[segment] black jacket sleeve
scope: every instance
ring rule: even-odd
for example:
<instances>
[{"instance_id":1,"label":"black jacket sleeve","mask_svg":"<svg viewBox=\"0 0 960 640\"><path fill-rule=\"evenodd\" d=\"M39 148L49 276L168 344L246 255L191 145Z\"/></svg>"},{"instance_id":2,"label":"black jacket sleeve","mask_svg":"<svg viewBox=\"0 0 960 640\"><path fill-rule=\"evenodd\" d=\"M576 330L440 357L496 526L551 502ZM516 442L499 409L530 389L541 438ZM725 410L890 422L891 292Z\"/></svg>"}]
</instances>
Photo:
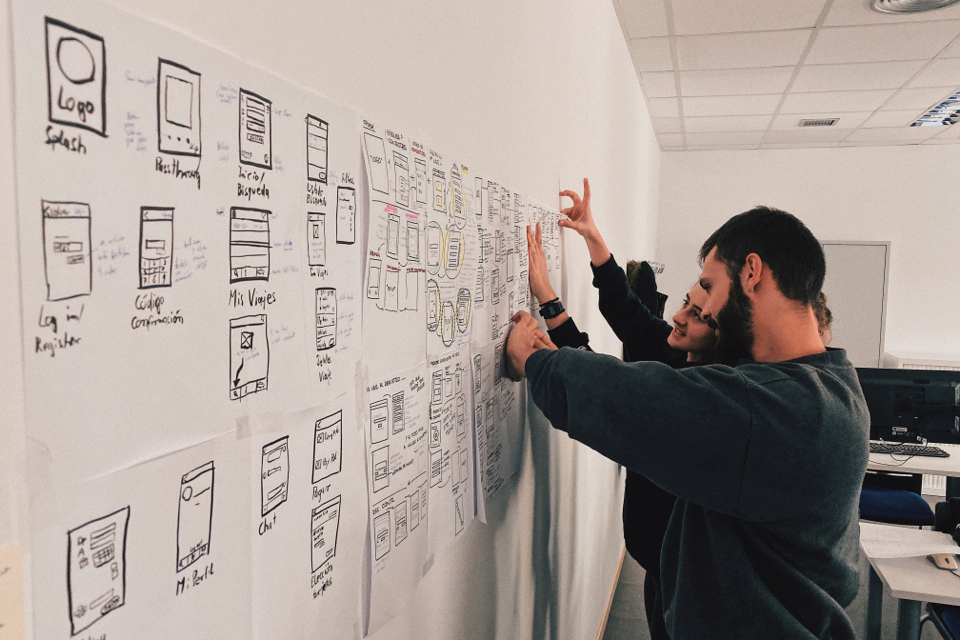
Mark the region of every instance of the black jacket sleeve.
<instances>
[{"instance_id":1,"label":"black jacket sleeve","mask_svg":"<svg viewBox=\"0 0 960 640\"><path fill-rule=\"evenodd\" d=\"M658 317L645 306L629 287L625 273L611 254L611 259L599 267L591 265L594 275L593 284L599 291L599 309L613 331L624 345L632 360L658 360L667 344L667 339L672 331L672 326Z\"/></svg>"},{"instance_id":2,"label":"black jacket sleeve","mask_svg":"<svg viewBox=\"0 0 960 640\"><path fill-rule=\"evenodd\" d=\"M593 351L589 346L589 337L587 333L580 332L573 319L568 316L568 319L556 328L548 330L551 341L558 347L568 347Z\"/></svg>"}]
</instances>

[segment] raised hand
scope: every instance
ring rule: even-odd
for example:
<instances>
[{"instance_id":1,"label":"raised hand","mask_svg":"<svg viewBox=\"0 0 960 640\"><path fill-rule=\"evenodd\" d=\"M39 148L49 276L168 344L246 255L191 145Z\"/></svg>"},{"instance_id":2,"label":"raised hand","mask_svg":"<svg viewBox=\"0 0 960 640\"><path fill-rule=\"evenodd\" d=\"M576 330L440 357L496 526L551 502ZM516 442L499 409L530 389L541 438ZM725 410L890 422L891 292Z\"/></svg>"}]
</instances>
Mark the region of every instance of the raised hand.
<instances>
[{"instance_id":1,"label":"raised hand","mask_svg":"<svg viewBox=\"0 0 960 640\"><path fill-rule=\"evenodd\" d=\"M563 209L561 213L567 217L559 220L560 227L572 229L582 236L586 242L593 266L600 266L609 260L611 255L594 221L590 205L591 193L588 179L584 178L583 199L575 191L567 190L561 191L559 195L571 198L574 206Z\"/></svg>"}]
</instances>

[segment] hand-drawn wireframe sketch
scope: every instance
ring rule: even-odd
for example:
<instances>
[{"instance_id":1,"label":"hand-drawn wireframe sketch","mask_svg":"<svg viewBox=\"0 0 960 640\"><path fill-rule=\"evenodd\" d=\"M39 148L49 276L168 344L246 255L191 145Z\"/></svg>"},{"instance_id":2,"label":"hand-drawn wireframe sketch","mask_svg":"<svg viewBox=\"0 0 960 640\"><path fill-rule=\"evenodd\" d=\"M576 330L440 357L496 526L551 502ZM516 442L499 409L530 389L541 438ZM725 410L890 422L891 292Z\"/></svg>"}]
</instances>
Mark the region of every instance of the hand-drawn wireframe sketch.
<instances>
[{"instance_id":1,"label":"hand-drawn wireframe sketch","mask_svg":"<svg viewBox=\"0 0 960 640\"><path fill-rule=\"evenodd\" d=\"M252 280L269 280L270 270L270 211L260 209L237 207L231 207L230 248L230 283Z\"/></svg>"},{"instance_id":2,"label":"hand-drawn wireframe sketch","mask_svg":"<svg viewBox=\"0 0 960 640\"><path fill-rule=\"evenodd\" d=\"M327 184L328 148L329 127L328 123L312 115L308 114L306 118L306 140L307 180Z\"/></svg>"},{"instance_id":3,"label":"hand-drawn wireframe sketch","mask_svg":"<svg viewBox=\"0 0 960 640\"><path fill-rule=\"evenodd\" d=\"M385 277L385 289L384 310L397 312L399 309L399 288L400 274L399 269L388 265Z\"/></svg>"},{"instance_id":4,"label":"hand-drawn wireframe sketch","mask_svg":"<svg viewBox=\"0 0 960 640\"><path fill-rule=\"evenodd\" d=\"M102 37L47 16L45 22L47 84L48 94L48 118L50 122L85 129L106 137L106 100L105 43Z\"/></svg>"},{"instance_id":5,"label":"hand-drawn wireframe sketch","mask_svg":"<svg viewBox=\"0 0 960 640\"><path fill-rule=\"evenodd\" d=\"M211 548L211 535L213 515L214 479L214 462L210 461L184 474L181 480L177 532L177 573L182 571L210 552Z\"/></svg>"},{"instance_id":6,"label":"hand-drawn wireframe sketch","mask_svg":"<svg viewBox=\"0 0 960 640\"><path fill-rule=\"evenodd\" d=\"M408 218L406 222L406 257L408 263L414 263L419 261L419 223Z\"/></svg>"},{"instance_id":7,"label":"hand-drawn wireframe sketch","mask_svg":"<svg viewBox=\"0 0 960 640\"><path fill-rule=\"evenodd\" d=\"M368 156L370 172L370 185L372 189L384 194L389 194L389 183L385 149L383 138L375 135L369 132L364 132L365 141L365 145Z\"/></svg>"},{"instance_id":8,"label":"hand-drawn wireframe sketch","mask_svg":"<svg viewBox=\"0 0 960 640\"><path fill-rule=\"evenodd\" d=\"M443 458L443 452L439 449L430 451L430 488L441 485L442 478Z\"/></svg>"},{"instance_id":9,"label":"hand-drawn wireframe sketch","mask_svg":"<svg viewBox=\"0 0 960 640\"><path fill-rule=\"evenodd\" d=\"M317 571L336 555L336 550L339 527L341 506L341 495L336 496L313 509L311 516L311 558L312 574Z\"/></svg>"},{"instance_id":10,"label":"hand-drawn wireframe sketch","mask_svg":"<svg viewBox=\"0 0 960 640\"><path fill-rule=\"evenodd\" d=\"M241 87L239 95L239 163L268 169L272 169L272 102L267 99Z\"/></svg>"},{"instance_id":11,"label":"hand-drawn wireframe sketch","mask_svg":"<svg viewBox=\"0 0 960 640\"><path fill-rule=\"evenodd\" d=\"M401 391L392 395L392 435L395 435L403 431L405 427L404 412L404 395L403 391Z\"/></svg>"},{"instance_id":12,"label":"hand-drawn wireframe sketch","mask_svg":"<svg viewBox=\"0 0 960 640\"><path fill-rule=\"evenodd\" d=\"M440 337L445 347L449 347L453 344L456 334L456 310L453 302L449 300L444 300L441 305L440 318Z\"/></svg>"},{"instance_id":13,"label":"hand-drawn wireframe sketch","mask_svg":"<svg viewBox=\"0 0 960 640\"><path fill-rule=\"evenodd\" d=\"M408 498L410 507L410 530L411 532L417 529L420 521L420 505L419 490L415 490Z\"/></svg>"},{"instance_id":14,"label":"hand-drawn wireframe sketch","mask_svg":"<svg viewBox=\"0 0 960 640\"><path fill-rule=\"evenodd\" d=\"M420 279L417 271L408 270L406 273L406 296L404 309L415 311L418 309L420 297L419 294L419 283Z\"/></svg>"},{"instance_id":15,"label":"hand-drawn wireframe sketch","mask_svg":"<svg viewBox=\"0 0 960 640\"><path fill-rule=\"evenodd\" d=\"M442 264L442 254L444 250L444 234L442 229L437 222L433 221L429 223L427 230L427 272L433 275L437 275L440 271Z\"/></svg>"},{"instance_id":16,"label":"hand-drawn wireframe sketch","mask_svg":"<svg viewBox=\"0 0 960 640\"><path fill-rule=\"evenodd\" d=\"M238 400L250 394L267 390L268 386L269 360L269 349L266 314L257 314L230 319L230 400Z\"/></svg>"},{"instance_id":17,"label":"hand-drawn wireframe sketch","mask_svg":"<svg viewBox=\"0 0 960 640\"><path fill-rule=\"evenodd\" d=\"M201 121L200 104L201 74L180 64L160 58L158 64L157 87L157 106L158 148L160 152L176 155L201 157Z\"/></svg>"},{"instance_id":18,"label":"hand-drawn wireframe sketch","mask_svg":"<svg viewBox=\"0 0 960 640\"><path fill-rule=\"evenodd\" d=\"M92 288L91 213L89 204L74 202L61 202L41 200L43 227L44 261L48 301L58 301L91 294Z\"/></svg>"},{"instance_id":19,"label":"hand-drawn wireframe sketch","mask_svg":"<svg viewBox=\"0 0 960 640\"><path fill-rule=\"evenodd\" d=\"M140 224L140 289L163 287L170 287L172 283L173 253L174 210L171 206L166 208L154 207L141 207Z\"/></svg>"},{"instance_id":20,"label":"hand-drawn wireframe sketch","mask_svg":"<svg viewBox=\"0 0 960 640\"><path fill-rule=\"evenodd\" d=\"M427 325L428 331L433 332L438 331L440 320L440 293L438 284L435 280L431 279L427 283Z\"/></svg>"},{"instance_id":21,"label":"hand-drawn wireframe sketch","mask_svg":"<svg viewBox=\"0 0 960 640\"><path fill-rule=\"evenodd\" d=\"M125 604L126 568L126 541L130 510L128 506L68 531L67 583L68 591L68 602L72 636L84 631L107 614Z\"/></svg>"},{"instance_id":22,"label":"hand-drawn wireframe sketch","mask_svg":"<svg viewBox=\"0 0 960 640\"><path fill-rule=\"evenodd\" d=\"M400 217L398 212L394 211L388 214L387 225L387 233L386 252L388 257L395 259L399 259L400 227Z\"/></svg>"},{"instance_id":23,"label":"hand-drawn wireframe sketch","mask_svg":"<svg viewBox=\"0 0 960 640\"><path fill-rule=\"evenodd\" d=\"M265 516L287 500L289 489L289 436L284 436L262 447L261 478L261 515Z\"/></svg>"},{"instance_id":24,"label":"hand-drawn wireframe sketch","mask_svg":"<svg viewBox=\"0 0 960 640\"><path fill-rule=\"evenodd\" d=\"M395 545L398 546L407 538L408 532L407 505L406 499L396 505L394 511L394 533Z\"/></svg>"},{"instance_id":25,"label":"hand-drawn wireframe sketch","mask_svg":"<svg viewBox=\"0 0 960 640\"><path fill-rule=\"evenodd\" d=\"M373 486L374 492L378 492L385 488L389 487L390 483L389 452L389 444L372 452Z\"/></svg>"},{"instance_id":26,"label":"hand-drawn wireframe sketch","mask_svg":"<svg viewBox=\"0 0 960 640\"><path fill-rule=\"evenodd\" d=\"M343 435L342 410L316 421L314 437L312 483L315 484L333 475L340 473L342 466L342 449Z\"/></svg>"},{"instance_id":27,"label":"hand-drawn wireframe sketch","mask_svg":"<svg viewBox=\"0 0 960 640\"><path fill-rule=\"evenodd\" d=\"M370 258L368 263L367 286L367 297L376 300L380 300L380 289L381 269L382 263L380 259Z\"/></svg>"},{"instance_id":28,"label":"hand-drawn wireframe sketch","mask_svg":"<svg viewBox=\"0 0 960 640\"><path fill-rule=\"evenodd\" d=\"M461 494L456 497L455 504L455 535L459 535L463 531L465 522L464 505L464 495Z\"/></svg>"},{"instance_id":29,"label":"hand-drawn wireframe sketch","mask_svg":"<svg viewBox=\"0 0 960 640\"><path fill-rule=\"evenodd\" d=\"M458 167L455 164L451 172L451 188L452 212L454 223L458 229L462 229L466 226L467 216L462 180L462 175Z\"/></svg>"},{"instance_id":30,"label":"hand-drawn wireframe sketch","mask_svg":"<svg viewBox=\"0 0 960 640\"><path fill-rule=\"evenodd\" d=\"M354 244L356 239L356 196L354 188L349 187L337 186L336 234L336 240L337 244Z\"/></svg>"},{"instance_id":31,"label":"hand-drawn wireframe sketch","mask_svg":"<svg viewBox=\"0 0 960 640\"><path fill-rule=\"evenodd\" d=\"M371 430L371 444L374 444L385 441L389 436L388 428L390 408L389 406L390 400L390 396L383 396L385 397L372 403L370 408L371 418L370 424Z\"/></svg>"},{"instance_id":32,"label":"hand-drawn wireframe sketch","mask_svg":"<svg viewBox=\"0 0 960 640\"><path fill-rule=\"evenodd\" d=\"M410 207L409 200L410 182L407 156L397 151L393 151L393 162L395 177L395 184L397 203L406 207Z\"/></svg>"},{"instance_id":33,"label":"hand-drawn wireframe sketch","mask_svg":"<svg viewBox=\"0 0 960 640\"><path fill-rule=\"evenodd\" d=\"M433 210L440 212L447 212L446 203L447 190L446 187L446 173L441 169L434 167L432 171L432 175L434 187L433 194Z\"/></svg>"},{"instance_id":34,"label":"hand-drawn wireframe sketch","mask_svg":"<svg viewBox=\"0 0 960 640\"><path fill-rule=\"evenodd\" d=\"M321 212L310 212L306 215L308 220L307 227L308 266L323 266L327 264L326 253L325 214Z\"/></svg>"},{"instance_id":35,"label":"hand-drawn wireframe sketch","mask_svg":"<svg viewBox=\"0 0 960 640\"><path fill-rule=\"evenodd\" d=\"M465 334L468 331L472 308L471 294L469 289L465 288L460 288L457 294L456 311L456 324L458 332Z\"/></svg>"},{"instance_id":36,"label":"hand-drawn wireframe sketch","mask_svg":"<svg viewBox=\"0 0 960 640\"><path fill-rule=\"evenodd\" d=\"M425 159L420 157L414 157L415 173L416 201L420 204L426 204L428 188L427 181L427 171Z\"/></svg>"},{"instance_id":37,"label":"hand-drawn wireframe sketch","mask_svg":"<svg viewBox=\"0 0 960 640\"><path fill-rule=\"evenodd\" d=\"M391 513L388 509L373 519L375 554L375 559L379 560L385 556L391 549L391 534L390 517Z\"/></svg>"},{"instance_id":38,"label":"hand-drawn wireframe sketch","mask_svg":"<svg viewBox=\"0 0 960 640\"><path fill-rule=\"evenodd\" d=\"M336 345L337 331L337 293L336 288L322 287L315 290L316 306L316 334L318 351L329 349Z\"/></svg>"}]
</instances>

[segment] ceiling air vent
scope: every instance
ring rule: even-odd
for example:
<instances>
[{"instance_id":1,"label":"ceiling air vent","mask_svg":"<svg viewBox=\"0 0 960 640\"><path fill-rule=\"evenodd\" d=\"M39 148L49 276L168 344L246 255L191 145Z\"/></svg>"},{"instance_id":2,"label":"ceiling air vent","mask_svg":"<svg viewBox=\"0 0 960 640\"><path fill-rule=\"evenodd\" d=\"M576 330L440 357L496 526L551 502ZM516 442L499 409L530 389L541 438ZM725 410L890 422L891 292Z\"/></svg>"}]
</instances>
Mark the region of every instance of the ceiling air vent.
<instances>
[{"instance_id":1,"label":"ceiling air vent","mask_svg":"<svg viewBox=\"0 0 960 640\"><path fill-rule=\"evenodd\" d=\"M839 118L824 118L820 119L801 119L798 126L803 127L826 127L835 125L839 120Z\"/></svg>"},{"instance_id":2,"label":"ceiling air vent","mask_svg":"<svg viewBox=\"0 0 960 640\"><path fill-rule=\"evenodd\" d=\"M871 7L876 11L883 13L913 13L933 10L952 5L960 0L872 0Z\"/></svg>"}]
</instances>

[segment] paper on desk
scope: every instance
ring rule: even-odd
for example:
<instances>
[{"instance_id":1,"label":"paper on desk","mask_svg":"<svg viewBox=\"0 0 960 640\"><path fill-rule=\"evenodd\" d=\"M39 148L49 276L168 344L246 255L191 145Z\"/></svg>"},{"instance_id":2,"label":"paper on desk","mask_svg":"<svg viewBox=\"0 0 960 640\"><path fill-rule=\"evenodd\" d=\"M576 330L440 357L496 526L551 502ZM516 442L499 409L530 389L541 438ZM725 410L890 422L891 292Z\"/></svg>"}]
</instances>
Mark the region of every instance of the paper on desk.
<instances>
[{"instance_id":1,"label":"paper on desk","mask_svg":"<svg viewBox=\"0 0 960 640\"><path fill-rule=\"evenodd\" d=\"M960 554L960 547L947 534L933 535L919 539L913 537L905 538L903 528L883 525L870 526L861 524L861 543L871 558L892 558L925 556L930 554L945 553ZM918 533L915 529L909 533Z\"/></svg>"}]
</instances>

